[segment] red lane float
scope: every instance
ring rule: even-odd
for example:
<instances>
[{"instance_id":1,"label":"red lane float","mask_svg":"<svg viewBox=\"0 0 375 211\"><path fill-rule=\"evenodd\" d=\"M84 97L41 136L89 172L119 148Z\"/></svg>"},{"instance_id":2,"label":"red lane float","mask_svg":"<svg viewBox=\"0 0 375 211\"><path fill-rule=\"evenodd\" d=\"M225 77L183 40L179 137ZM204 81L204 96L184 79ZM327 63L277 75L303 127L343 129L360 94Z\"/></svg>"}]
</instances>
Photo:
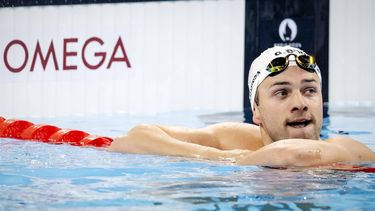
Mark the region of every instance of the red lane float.
<instances>
[{"instance_id":1,"label":"red lane float","mask_svg":"<svg viewBox=\"0 0 375 211\"><path fill-rule=\"evenodd\" d=\"M20 139L21 138L21 134L24 130L33 125L33 123L27 121L21 120L15 120L9 119L4 121L3 121L0 126L0 133L1 137L12 138Z\"/></svg>"},{"instance_id":2,"label":"red lane float","mask_svg":"<svg viewBox=\"0 0 375 211\"><path fill-rule=\"evenodd\" d=\"M107 147L112 143L113 139L108 137L103 137L92 135L88 135L90 136L86 136L83 140L82 138L81 142L83 145L84 146L104 147Z\"/></svg>"},{"instance_id":3,"label":"red lane float","mask_svg":"<svg viewBox=\"0 0 375 211\"><path fill-rule=\"evenodd\" d=\"M5 122L5 118L1 116L0 117L0 125L4 120Z\"/></svg>"},{"instance_id":4,"label":"red lane float","mask_svg":"<svg viewBox=\"0 0 375 211\"><path fill-rule=\"evenodd\" d=\"M338 168L334 168L334 170L344 171L357 172L358 172L375 173L375 167L367 166L346 165L344 166L346 167Z\"/></svg>"},{"instance_id":5,"label":"red lane float","mask_svg":"<svg viewBox=\"0 0 375 211\"><path fill-rule=\"evenodd\" d=\"M374 167L358 166L353 166L355 167L351 170L349 171L356 172L362 172L371 173L375 173L375 169Z\"/></svg>"},{"instance_id":6,"label":"red lane float","mask_svg":"<svg viewBox=\"0 0 375 211\"><path fill-rule=\"evenodd\" d=\"M83 146L83 144L81 142L82 139L89 135L88 133L81 131L78 130L62 129L51 135L50 139L49 137L49 142L57 144L66 143L76 146Z\"/></svg>"},{"instance_id":7,"label":"red lane float","mask_svg":"<svg viewBox=\"0 0 375 211\"><path fill-rule=\"evenodd\" d=\"M38 124L34 124L30 122L24 120L20 120L6 119L0 116L0 137L5 138L13 138L23 140L28 140L44 142L54 144L69 144L75 146L85 146L102 147L106 147L110 145L113 140L112 138L93 135L83 131L78 130L66 129L62 129L58 127L52 125Z\"/></svg>"},{"instance_id":8,"label":"red lane float","mask_svg":"<svg viewBox=\"0 0 375 211\"><path fill-rule=\"evenodd\" d=\"M44 142L48 142L50 136L60 130L58 127L50 125L37 124L31 126L22 132L21 137L21 139L26 140L32 140Z\"/></svg>"}]
</instances>

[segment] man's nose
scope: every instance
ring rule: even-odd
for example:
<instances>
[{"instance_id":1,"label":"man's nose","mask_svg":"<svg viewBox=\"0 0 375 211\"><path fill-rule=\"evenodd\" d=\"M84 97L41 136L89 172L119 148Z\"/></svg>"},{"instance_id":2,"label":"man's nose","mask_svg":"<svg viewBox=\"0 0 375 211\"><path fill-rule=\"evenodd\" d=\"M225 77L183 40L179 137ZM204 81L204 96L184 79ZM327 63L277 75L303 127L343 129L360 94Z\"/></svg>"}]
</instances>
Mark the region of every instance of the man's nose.
<instances>
[{"instance_id":1,"label":"man's nose","mask_svg":"<svg viewBox=\"0 0 375 211\"><path fill-rule=\"evenodd\" d=\"M292 112L299 111L307 111L308 109L306 102L306 100L302 93L298 92L296 92L293 94L292 101Z\"/></svg>"}]
</instances>

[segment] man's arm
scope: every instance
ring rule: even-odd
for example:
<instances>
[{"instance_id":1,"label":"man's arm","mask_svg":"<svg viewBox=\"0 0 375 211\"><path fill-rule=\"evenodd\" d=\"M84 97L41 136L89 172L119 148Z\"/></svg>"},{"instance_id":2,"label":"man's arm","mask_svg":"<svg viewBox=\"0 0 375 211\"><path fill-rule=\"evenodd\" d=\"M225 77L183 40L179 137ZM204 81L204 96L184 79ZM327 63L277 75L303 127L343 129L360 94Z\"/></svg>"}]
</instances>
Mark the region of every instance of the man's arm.
<instances>
[{"instance_id":1,"label":"man's arm","mask_svg":"<svg viewBox=\"0 0 375 211\"><path fill-rule=\"evenodd\" d=\"M332 138L327 140L327 142L338 145L350 151L350 153L354 155L358 161L364 161L362 162L371 161L375 161L375 155L371 149L364 144L353 139L349 137L335 137L337 138Z\"/></svg>"},{"instance_id":2,"label":"man's arm","mask_svg":"<svg viewBox=\"0 0 375 211\"><path fill-rule=\"evenodd\" d=\"M237 164L248 165L259 165L275 167L299 167L318 166L329 165L335 163L347 162L348 163L370 162L375 161L375 155L368 147L356 141L349 138L337 138L327 141L300 139L290 139L277 141L245 156L237 160Z\"/></svg>"},{"instance_id":3,"label":"man's arm","mask_svg":"<svg viewBox=\"0 0 375 211\"><path fill-rule=\"evenodd\" d=\"M236 156L245 152L250 152L247 150L222 150L219 148L221 144L215 134L215 130L210 129L210 127L202 129L192 129L176 127L169 127L153 125L140 125L130 130L128 134L117 138L114 141L108 149L111 151L135 153L148 154L166 155L207 158L212 159L229 158L233 158Z\"/></svg>"},{"instance_id":4,"label":"man's arm","mask_svg":"<svg viewBox=\"0 0 375 211\"><path fill-rule=\"evenodd\" d=\"M181 127L169 127L157 125L158 127L170 136L176 139L186 142L193 143L205 146L208 146L223 150L233 150L238 149L251 150L253 151L263 147L263 143L261 139L260 130L258 126L252 124L232 122L225 122L211 125L203 128L196 129Z\"/></svg>"}]
</instances>

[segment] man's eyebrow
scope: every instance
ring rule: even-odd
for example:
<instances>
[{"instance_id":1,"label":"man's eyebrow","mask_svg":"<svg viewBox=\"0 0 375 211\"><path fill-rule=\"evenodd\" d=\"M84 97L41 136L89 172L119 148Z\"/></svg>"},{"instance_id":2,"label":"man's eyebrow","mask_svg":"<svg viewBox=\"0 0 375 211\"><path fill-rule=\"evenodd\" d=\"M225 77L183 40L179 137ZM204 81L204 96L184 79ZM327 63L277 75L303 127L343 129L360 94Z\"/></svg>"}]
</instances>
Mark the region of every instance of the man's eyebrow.
<instances>
[{"instance_id":1,"label":"man's eyebrow","mask_svg":"<svg viewBox=\"0 0 375 211\"><path fill-rule=\"evenodd\" d=\"M280 81L282 82L277 82L273 83L270 87L281 85L291 85L291 83L286 81Z\"/></svg>"},{"instance_id":2,"label":"man's eyebrow","mask_svg":"<svg viewBox=\"0 0 375 211\"><path fill-rule=\"evenodd\" d=\"M316 82L316 83L318 82L314 79L306 79L302 80L302 83L307 83Z\"/></svg>"},{"instance_id":3,"label":"man's eyebrow","mask_svg":"<svg viewBox=\"0 0 375 211\"><path fill-rule=\"evenodd\" d=\"M287 81L281 81L273 83L270 87L284 85L291 85L291 83ZM318 83L317 80L313 79L303 79L301 83Z\"/></svg>"}]
</instances>

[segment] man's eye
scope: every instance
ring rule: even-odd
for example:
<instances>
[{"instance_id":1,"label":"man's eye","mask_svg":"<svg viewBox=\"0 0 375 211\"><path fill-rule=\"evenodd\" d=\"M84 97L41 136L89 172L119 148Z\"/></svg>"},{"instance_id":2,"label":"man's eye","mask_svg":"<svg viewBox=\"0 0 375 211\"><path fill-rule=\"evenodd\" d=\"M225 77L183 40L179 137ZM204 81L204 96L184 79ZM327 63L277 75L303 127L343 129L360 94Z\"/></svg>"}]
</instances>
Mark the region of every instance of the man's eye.
<instances>
[{"instance_id":1,"label":"man's eye","mask_svg":"<svg viewBox=\"0 0 375 211\"><path fill-rule=\"evenodd\" d=\"M284 97L282 96L287 96L288 93L287 90L279 90L275 92L275 96Z\"/></svg>"},{"instance_id":2,"label":"man's eye","mask_svg":"<svg viewBox=\"0 0 375 211\"><path fill-rule=\"evenodd\" d=\"M306 94L313 94L317 93L317 92L316 88L312 87L308 87L310 88L306 88L305 91Z\"/></svg>"}]
</instances>

